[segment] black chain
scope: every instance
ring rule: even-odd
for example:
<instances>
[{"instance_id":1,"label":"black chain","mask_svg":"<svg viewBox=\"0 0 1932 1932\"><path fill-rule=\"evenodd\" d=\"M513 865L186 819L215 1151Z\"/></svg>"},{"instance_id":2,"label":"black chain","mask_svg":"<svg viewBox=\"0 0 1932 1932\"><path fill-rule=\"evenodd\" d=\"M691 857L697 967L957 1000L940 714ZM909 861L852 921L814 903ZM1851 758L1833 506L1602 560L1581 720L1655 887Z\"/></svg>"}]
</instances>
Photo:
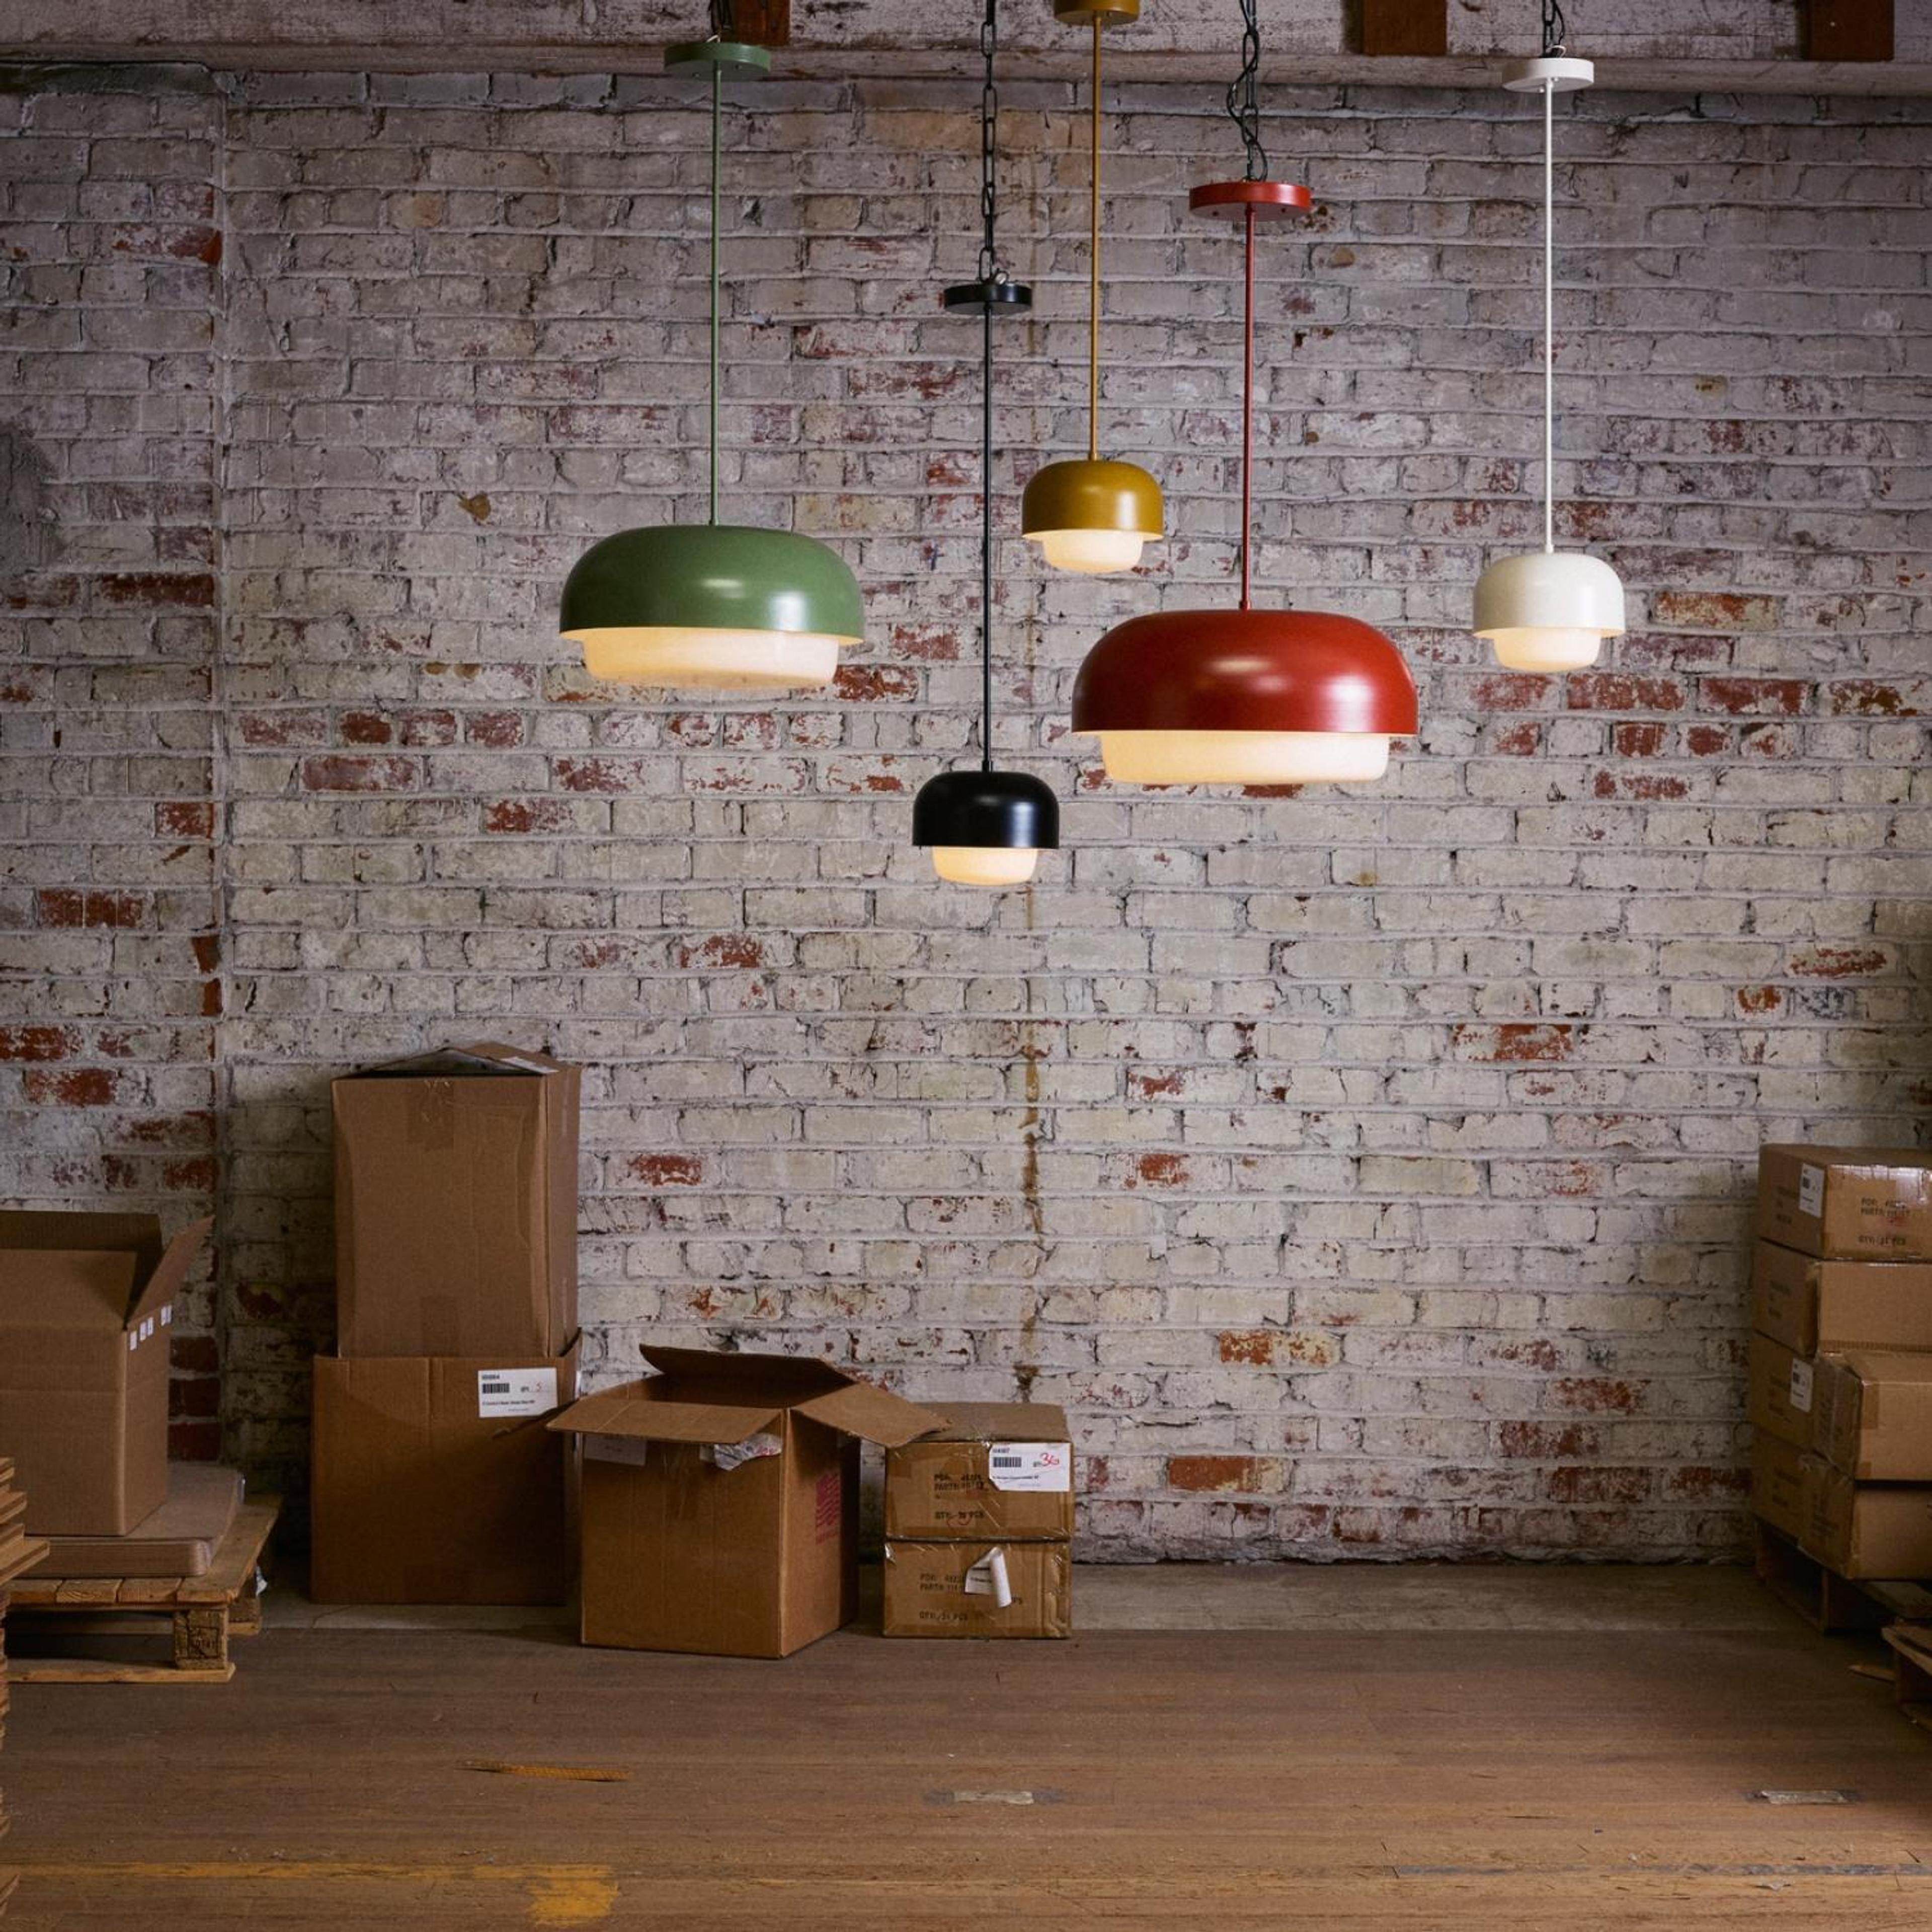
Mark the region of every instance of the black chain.
<instances>
[{"instance_id":1,"label":"black chain","mask_svg":"<svg viewBox=\"0 0 1932 1932\"><path fill-rule=\"evenodd\" d=\"M711 0L710 11L712 39L729 41L735 38L733 0Z\"/></svg>"},{"instance_id":2,"label":"black chain","mask_svg":"<svg viewBox=\"0 0 1932 1932\"><path fill-rule=\"evenodd\" d=\"M1268 160L1261 143L1258 83L1262 49L1257 0L1239 0L1244 24L1241 70L1226 94L1226 111L1240 130L1246 154L1246 176L1250 181L1265 178Z\"/></svg>"},{"instance_id":3,"label":"black chain","mask_svg":"<svg viewBox=\"0 0 1932 1932\"><path fill-rule=\"evenodd\" d=\"M1560 56L1564 52L1568 22L1558 0L1543 0L1542 17L1543 53L1545 57Z\"/></svg>"},{"instance_id":4,"label":"black chain","mask_svg":"<svg viewBox=\"0 0 1932 1932\"><path fill-rule=\"evenodd\" d=\"M981 107L981 177L980 202L982 232L979 267L980 280L988 283L999 276L996 243L997 196L995 166L998 99L994 71L998 42L997 0L987 0L980 36L984 71Z\"/></svg>"}]
</instances>

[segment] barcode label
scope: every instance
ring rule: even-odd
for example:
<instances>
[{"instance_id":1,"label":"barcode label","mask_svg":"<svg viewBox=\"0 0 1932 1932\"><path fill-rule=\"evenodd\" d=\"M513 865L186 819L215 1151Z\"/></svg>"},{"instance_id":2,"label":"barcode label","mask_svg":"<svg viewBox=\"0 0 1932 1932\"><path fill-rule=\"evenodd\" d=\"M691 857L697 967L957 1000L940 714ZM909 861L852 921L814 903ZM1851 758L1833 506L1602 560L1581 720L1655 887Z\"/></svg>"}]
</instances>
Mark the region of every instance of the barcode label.
<instances>
[{"instance_id":1,"label":"barcode label","mask_svg":"<svg viewBox=\"0 0 1932 1932\"><path fill-rule=\"evenodd\" d=\"M557 1406L557 1371L554 1366L537 1368L478 1371L478 1417L539 1416Z\"/></svg>"},{"instance_id":2,"label":"barcode label","mask_svg":"<svg viewBox=\"0 0 1932 1932\"><path fill-rule=\"evenodd\" d=\"M989 1445L988 1477L994 1489L1006 1492L1065 1492L1071 1490L1072 1450L1065 1443L1003 1443Z\"/></svg>"}]
</instances>

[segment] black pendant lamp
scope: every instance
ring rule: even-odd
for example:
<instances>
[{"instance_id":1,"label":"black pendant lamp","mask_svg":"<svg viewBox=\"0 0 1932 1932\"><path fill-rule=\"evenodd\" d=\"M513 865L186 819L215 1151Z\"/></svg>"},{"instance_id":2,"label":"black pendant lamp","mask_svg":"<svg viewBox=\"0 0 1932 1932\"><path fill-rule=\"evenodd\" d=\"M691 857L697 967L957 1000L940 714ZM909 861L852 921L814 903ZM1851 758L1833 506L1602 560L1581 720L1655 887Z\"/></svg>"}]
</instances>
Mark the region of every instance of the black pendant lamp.
<instances>
[{"instance_id":1,"label":"black pendant lamp","mask_svg":"<svg viewBox=\"0 0 1932 1932\"><path fill-rule=\"evenodd\" d=\"M978 769L942 772L923 784L914 800L913 826L914 844L931 850L938 877L958 884L997 887L1022 884L1034 875L1039 851L1058 848L1058 803L1048 785L1030 774L995 770L992 764L993 450L993 328L995 316L1027 314L1031 305L1031 289L1016 281L999 264L996 249L997 0L987 0L980 36L984 68L981 112L982 240L977 279L944 289L941 304L947 313L980 315L982 322L981 762Z\"/></svg>"}]
</instances>

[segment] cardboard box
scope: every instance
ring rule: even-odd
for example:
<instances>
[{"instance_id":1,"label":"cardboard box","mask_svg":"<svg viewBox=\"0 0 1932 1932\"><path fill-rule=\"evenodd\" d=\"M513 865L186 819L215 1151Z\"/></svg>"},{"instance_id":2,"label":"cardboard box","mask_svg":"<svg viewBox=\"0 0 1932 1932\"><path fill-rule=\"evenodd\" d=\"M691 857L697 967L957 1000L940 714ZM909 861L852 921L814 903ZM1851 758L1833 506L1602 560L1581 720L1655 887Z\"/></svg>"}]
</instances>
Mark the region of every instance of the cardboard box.
<instances>
[{"instance_id":1,"label":"cardboard box","mask_svg":"<svg viewBox=\"0 0 1932 1932\"><path fill-rule=\"evenodd\" d=\"M147 1214L0 1213L0 1454L12 1458L28 1499L26 1529L33 1534L121 1535L135 1528L166 1499L170 1344L173 1304L212 1223L203 1220L164 1245L158 1220Z\"/></svg>"},{"instance_id":2,"label":"cardboard box","mask_svg":"<svg viewBox=\"0 0 1932 1932\"><path fill-rule=\"evenodd\" d=\"M1816 1364L1813 1444L1817 1453L1858 1482L1932 1483L1932 1354L1860 1349L1826 1355Z\"/></svg>"},{"instance_id":3,"label":"cardboard box","mask_svg":"<svg viewBox=\"0 0 1932 1932\"><path fill-rule=\"evenodd\" d=\"M1760 1149L1757 1201L1757 1232L1766 1238L1809 1255L1828 1258L1932 1260L1932 1153L1916 1149L1850 1148L1771 1144Z\"/></svg>"},{"instance_id":4,"label":"cardboard box","mask_svg":"<svg viewBox=\"0 0 1932 1932\"><path fill-rule=\"evenodd\" d=\"M1814 1364L1766 1336L1754 1333L1750 1340L1748 1359L1748 1419L1759 1434L1772 1436L1801 1450L1813 1447L1816 1377Z\"/></svg>"},{"instance_id":5,"label":"cardboard box","mask_svg":"<svg viewBox=\"0 0 1932 1932\"><path fill-rule=\"evenodd\" d=\"M1808 1523L1799 1541L1808 1554L1844 1576L1853 1579L1922 1579L1932 1576L1932 1486L1862 1485L1814 1456L1806 1457Z\"/></svg>"},{"instance_id":6,"label":"cardboard box","mask_svg":"<svg viewBox=\"0 0 1932 1932\"><path fill-rule=\"evenodd\" d=\"M580 1071L538 1054L485 1043L370 1069L333 1082L339 1354L345 1356L547 1358L562 1354L578 1330L577 1211Z\"/></svg>"},{"instance_id":7,"label":"cardboard box","mask_svg":"<svg viewBox=\"0 0 1932 1932\"><path fill-rule=\"evenodd\" d=\"M1809 1357L1825 1350L1862 1346L1932 1349L1932 1263L1825 1260L1763 1240L1756 1244L1752 1282L1752 1326L1802 1355Z\"/></svg>"},{"instance_id":8,"label":"cardboard box","mask_svg":"<svg viewBox=\"0 0 1932 1932\"><path fill-rule=\"evenodd\" d=\"M998 1540L1067 1539L1074 1522L1073 1454L1066 1414L1058 1406L1036 1404L948 1403L933 1406L943 1421L938 1431L888 1451L885 1472L885 1529L889 1538L983 1538Z\"/></svg>"},{"instance_id":9,"label":"cardboard box","mask_svg":"<svg viewBox=\"0 0 1932 1932\"><path fill-rule=\"evenodd\" d=\"M915 1541L889 1539L885 1549L883 1631L887 1637L1065 1638L1071 1634L1070 1546L1064 1542Z\"/></svg>"},{"instance_id":10,"label":"cardboard box","mask_svg":"<svg viewBox=\"0 0 1932 1932\"><path fill-rule=\"evenodd\" d=\"M1759 1432L1753 1444L1750 1508L1756 1516L1794 1540L1802 1540L1809 1528L1809 1498L1804 1466L1808 1458L1804 1451L1773 1436Z\"/></svg>"},{"instance_id":11,"label":"cardboard box","mask_svg":"<svg viewBox=\"0 0 1932 1932\"><path fill-rule=\"evenodd\" d=\"M895 1446L938 1426L936 1414L812 1359L646 1346L642 1354L656 1375L584 1396L550 1425L583 1438L581 1636L585 1644L766 1658L783 1657L838 1628L856 1612L858 1440Z\"/></svg>"},{"instance_id":12,"label":"cardboard box","mask_svg":"<svg viewBox=\"0 0 1932 1932\"><path fill-rule=\"evenodd\" d=\"M574 1465L566 1442L545 1425L574 1396L578 1361L575 1343L563 1354L456 1358L317 1357L314 1364L312 1597L328 1603L555 1604L568 1600L570 1586Z\"/></svg>"}]
</instances>

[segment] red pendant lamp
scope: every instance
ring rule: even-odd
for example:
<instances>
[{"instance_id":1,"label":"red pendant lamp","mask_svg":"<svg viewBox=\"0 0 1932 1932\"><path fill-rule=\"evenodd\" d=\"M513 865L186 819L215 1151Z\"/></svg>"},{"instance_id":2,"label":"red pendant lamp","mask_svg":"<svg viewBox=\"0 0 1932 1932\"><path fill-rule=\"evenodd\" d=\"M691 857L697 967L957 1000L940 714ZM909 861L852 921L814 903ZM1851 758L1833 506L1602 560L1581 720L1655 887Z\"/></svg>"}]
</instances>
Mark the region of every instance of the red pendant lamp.
<instances>
[{"instance_id":1,"label":"red pendant lamp","mask_svg":"<svg viewBox=\"0 0 1932 1932\"><path fill-rule=\"evenodd\" d=\"M1198 212L1240 219L1244 241L1244 290L1240 590L1238 608L1164 611L1132 619L1107 632L1090 651L1076 679L1071 728L1100 736L1102 763L1109 777L1131 783L1270 784L1373 780L1386 770L1390 740L1418 729L1414 683L1395 644L1374 628L1348 616L1318 612L1254 609L1252 602L1252 498L1256 232L1258 224L1306 212L1311 198L1305 186L1268 178L1259 136L1256 83L1261 50L1255 0L1244 0L1244 70L1228 94L1228 112L1241 129L1248 162L1244 178L1208 183L1192 190L1190 206Z\"/></svg>"}]
</instances>

